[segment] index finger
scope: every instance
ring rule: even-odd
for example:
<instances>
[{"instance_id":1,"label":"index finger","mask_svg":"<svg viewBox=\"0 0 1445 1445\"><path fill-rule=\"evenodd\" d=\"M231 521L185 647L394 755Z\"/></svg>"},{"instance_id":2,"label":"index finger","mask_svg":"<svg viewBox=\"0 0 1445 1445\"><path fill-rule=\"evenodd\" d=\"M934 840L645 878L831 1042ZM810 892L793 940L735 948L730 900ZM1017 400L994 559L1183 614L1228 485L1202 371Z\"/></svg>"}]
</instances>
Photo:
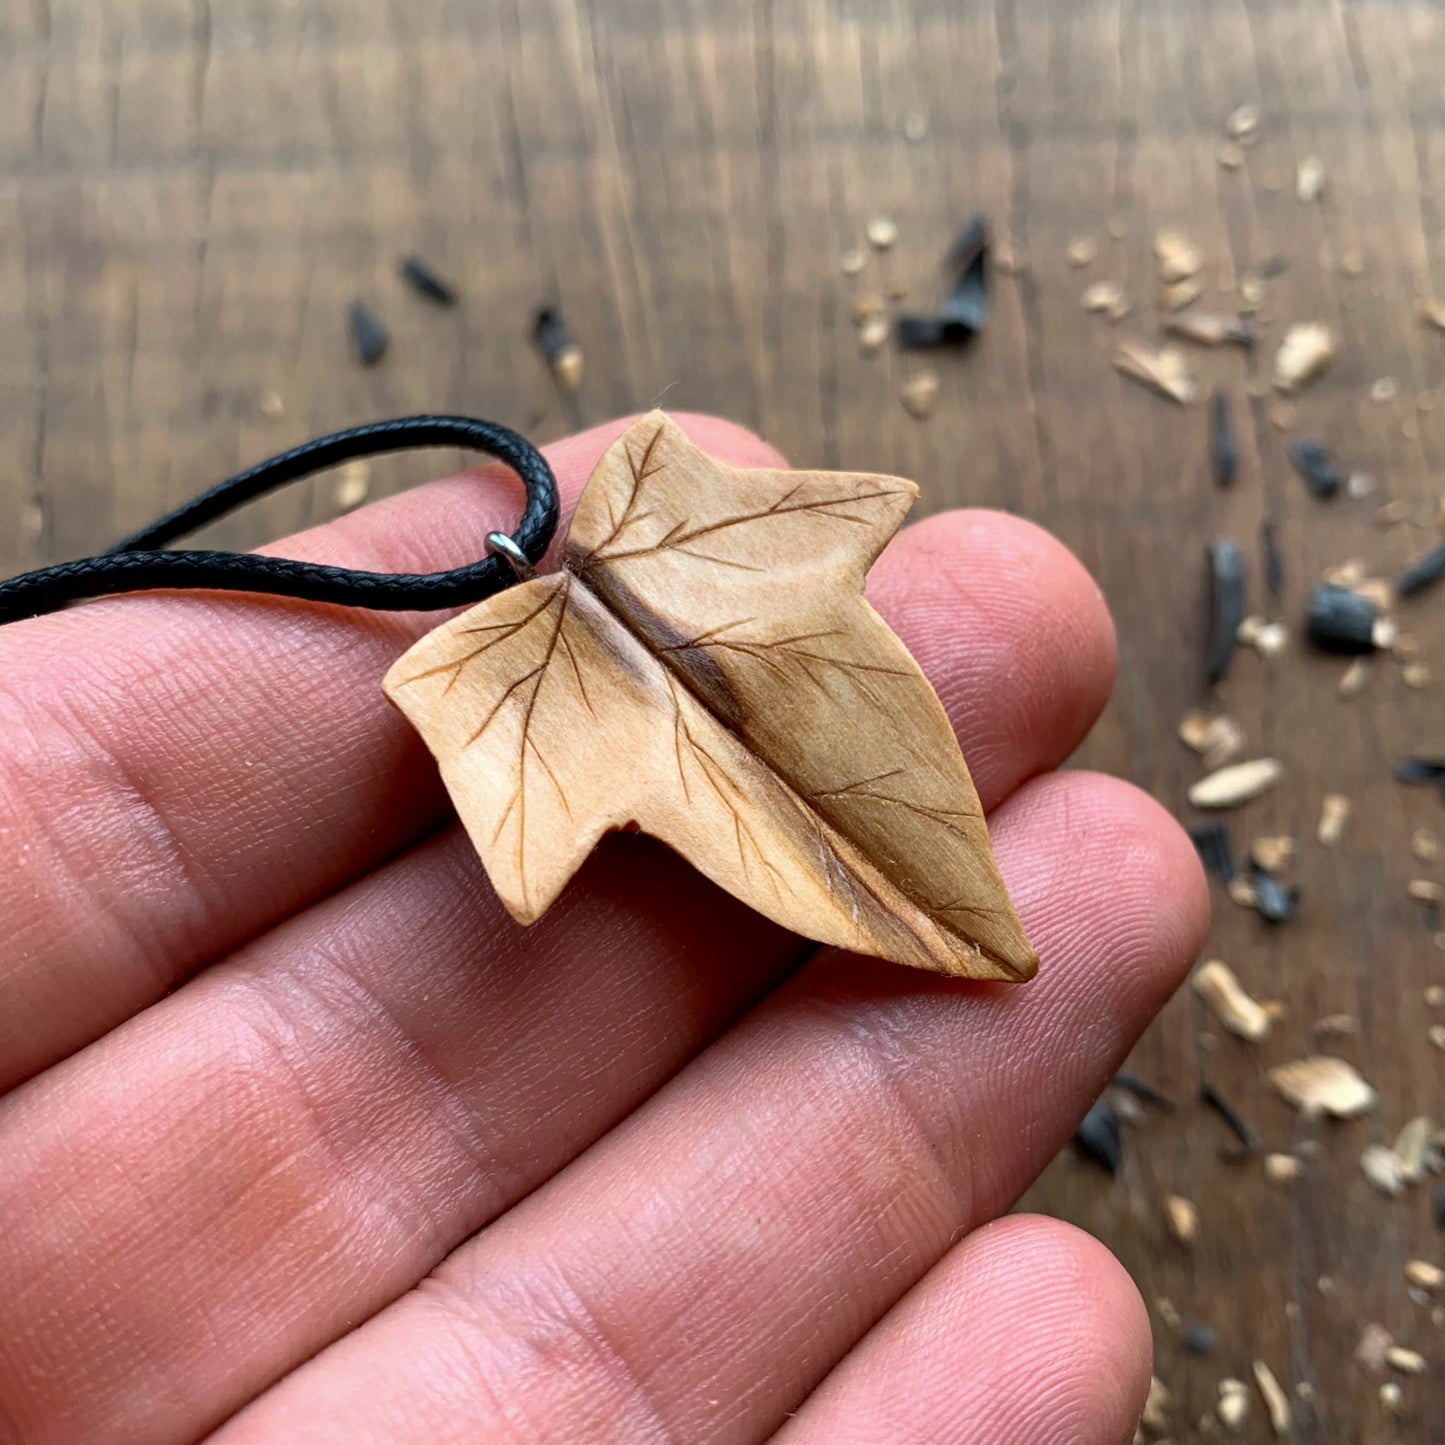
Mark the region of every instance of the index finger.
<instances>
[{"instance_id":1,"label":"index finger","mask_svg":"<svg viewBox=\"0 0 1445 1445\"><path fill-rule=\"evenodd\" d=\"M423 745L380 694L380 679L394 658L439 619L433 614L380 614L244 596L157 594L111 600L0 629L0 894L8 903L0 977L0 1091L56 1062L147 1006L192 972L395 854L446 817L446 799ZM510 528L519 498L491 471L459 475L377 504L270 548L285 555L382 571L432 571L476 559L490 530ZM603 451L628 424L619 420L546 449L569 510ZM775 451L740 427L709 417L679 416L697 444L737 466L783 466Z\"/></svg>"}]
</instances>

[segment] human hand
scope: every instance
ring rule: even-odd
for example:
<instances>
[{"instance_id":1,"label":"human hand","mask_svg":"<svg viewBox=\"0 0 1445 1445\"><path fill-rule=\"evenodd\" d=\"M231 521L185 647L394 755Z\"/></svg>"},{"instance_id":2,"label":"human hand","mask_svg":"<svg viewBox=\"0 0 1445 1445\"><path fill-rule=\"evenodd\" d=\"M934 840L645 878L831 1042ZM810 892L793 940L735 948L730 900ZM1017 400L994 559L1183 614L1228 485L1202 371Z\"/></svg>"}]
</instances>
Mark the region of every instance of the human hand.
<instances>
[{"instance_id":1,"label":"human hand","mask_svg":"<svg viewBox=\"0 0 1445 1445\"><path fill-rule=\"evenodd\" d=\"M873 568L868 594L927 672L950 713L991 821L998 859L1044 965L1027 987L967 984L812 947L746 910L648 838L610 836L543 922L523 931L505 916L448 809L430 758L378 689L389 662L436 621L200 594L119 599L0 630L0 1312L0 1442L306 1441L688 1440L1053 1442L1129 1440L1149 1376L1149 1324L1132 1282L1099 1244L1055 1220L1001 1215L1054 1153L1191 961L1206 922L1207 894L1189 841L1157 805L1121 781L1056 772L1103 706L1115 668L1112 629L1097 590L1064 549L1027 522L962 511L906 529ZM282 553L382 570L431 570L468 561L517 505L507 488L470 475L383 502L276 548ZM702 448L735 465L779 465L758 439L714 419L679 418ZM549 450L569 503L620 423Z\"/></svg>"}]
</instances>

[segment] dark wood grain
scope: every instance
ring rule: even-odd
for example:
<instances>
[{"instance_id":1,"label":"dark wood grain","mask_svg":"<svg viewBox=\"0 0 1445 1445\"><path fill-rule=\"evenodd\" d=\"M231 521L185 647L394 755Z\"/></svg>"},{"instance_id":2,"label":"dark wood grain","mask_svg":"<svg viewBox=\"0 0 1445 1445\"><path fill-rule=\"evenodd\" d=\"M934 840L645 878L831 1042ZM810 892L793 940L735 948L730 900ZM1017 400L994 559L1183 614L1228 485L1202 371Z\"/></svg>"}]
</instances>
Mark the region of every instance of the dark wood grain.
<instances>
[{"instance_id":1,"label":"dark wood grain","mask_svg":"<svg viewBox=\"0 0 1445 1445\"><path fill-rule=\"evenodd\" d=\"M1203 545L1218 534L1253 545L1262 518L1277 522L1290 580L1282 614L1297 628L1307 588L1324 567L1355 555L1389 575L1431 538L1425 527L1374 528L1371 514L1386 497L1434 507L1445 462L1445 337L1418 324L1415 297L1445 287L1445 20L1423 0L1064 0L1052 5L944 0L586 0L248 0L2 0L0 26L0 573L92 551L242 463L343 423L427 408L479 413L545 438L651 403L724 412L757 428L801 465L880 469L917 478L929 509L970 502L1031 515L1074 546L1099 577L1118 619L1123 663L1117 696L1079 761L1133 778L1177 810L1198 767L1173 736L1184 709L1202 702ZM1406 894L1411 827L1443 820L1438 801L1390 782L1389 763L1405 751L1445 747L1441 686L1410 690L1387 661L1355 702L1335 698L1340 665L1293 648L1271 666L1245 652L1217 694L1259 748L1287 761L1286 785L1233 821L1238 847L1261 831L1301 835L1302 917L1275 932L1221 898L1211 945L1258 995L1285 1001L1276 1037L1256 1049L1232 1039L1181 995L1139 1047L1133 1066L1183 1105L1129 1129L1125 1173L1112 1183L1068 1155L1053 1164L1028 1201L1092 1229L1123 1257L1155 1313L1158 1369L1178 1397L1176 1439L1195 1438L1218 1379L1262 1358L1295 1390L1301 1441L1445 1438L1445 1333L1403 1289L1403 1261L1442 1253L1423 1191L1390 1202L1370 1190L1357 1156L1419 1112L1445 1114L1444 1055L1428 1046L1424 987L1445 977L1445 960ZM1119 333L1154 335L1152 234L1175 224L1205 249L1208 306L1232 305L1237 277L1277 257L1257 353L1198 351L1200 380L1234 397L1241 475L1227 494L1209 483L1204 407L1175 408L1113 372L1107 358ZM938 258L960 224L983 211L1017 266L997 279L988 334L968 353L937 359L942 395L930 421L912 420L895 397L922 361L856 347L851 308L860 290L906 288L911 305L935 294ZM1342 335L1340 360L1297 404L1298 427L1378 479L1374 498L1317 504L1289 470L1261 383L1287 321L1325 319ZM1382 1091L1378 1113L1350 1125L1300 1123L1267 1088L1266 1067L1309 1050L1311 1021L1336 1011L1358 1018L1360 1034L1337 1045ZM1273 1146L1318 1151L1292 1189L1267 1183L1257 1162L1222 1163L1223 1126L1193 1101L1205 1077L1236 1102ZM1404 1382L1405 1414L1392 1423L1351 1352L1369 1319L1427 1355L1436 1378ZM585 386L564 403L526 340L534 307L560 303L588 357ZM212 531L222 545L249 545L335 511L325 483L271 499ZM385 363L361 372L348 355L345 309L363 295L393 331ZM458 284L462 306L442 313L405 290L394 263L414 250ZM898 218L900 243L850 281L836 260L875 211ZM1237 172L1217 164L1225 115L1246 100L1262 107L1260 137ZM1188 1360L1159 1311L1160 1297L1219 1332L1215 1358ZM1140 302L1117 329L1079 305L1085 284L1120 279ZM1412 602L1404 624L1445 674L1445 602ZM1198 1202L1201 1239L1188 1254L1167 1237L1159 1200L1169 1191ZM1357 813L1337 850L1310 842L1324 792L1350 794ZM1313 152L1329 173L1318 205L1295 199L1295 162ZM378 493L449 464L423 458L377 466ZM1081 271L1064 258L1073 235L1097 238L1098 259ZM1239 1439L1269 1438L1259 1402ZM1396 400L1368 399L1379 376L1398 379Z\"/></svg>"}]
</instances>

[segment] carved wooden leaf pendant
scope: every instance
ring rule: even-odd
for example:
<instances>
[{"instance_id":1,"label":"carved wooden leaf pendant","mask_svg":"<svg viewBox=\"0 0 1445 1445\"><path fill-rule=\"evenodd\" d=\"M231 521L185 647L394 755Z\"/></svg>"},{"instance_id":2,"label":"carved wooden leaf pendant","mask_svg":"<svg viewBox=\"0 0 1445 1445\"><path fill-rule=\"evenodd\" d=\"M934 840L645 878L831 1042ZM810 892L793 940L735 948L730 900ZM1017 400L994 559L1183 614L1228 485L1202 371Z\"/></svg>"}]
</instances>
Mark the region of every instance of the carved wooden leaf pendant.
<instances>
[{"instance_id":1,"label":"carved wooden leaf pendant","mask_svg":"<svg viewBox=\"0 0 1445 1445\"><path fill-rule=\"evenodd\" d=\"M980 804L944 709L910 654L862 596L866 570L901 524L917 493L912 483L878 475L733 469L706 456L657 411L624 434L601 460L581 497L565 548L565 570L512 587L428 634L394 665L384 689L423 735L501 899L523 924L544 913L605 831L635 827L671 845L710 878L770 918L808 938L950 975L1013 980L1030 978L1038 965L993 860Z\"/></svg>"}]
</instances>

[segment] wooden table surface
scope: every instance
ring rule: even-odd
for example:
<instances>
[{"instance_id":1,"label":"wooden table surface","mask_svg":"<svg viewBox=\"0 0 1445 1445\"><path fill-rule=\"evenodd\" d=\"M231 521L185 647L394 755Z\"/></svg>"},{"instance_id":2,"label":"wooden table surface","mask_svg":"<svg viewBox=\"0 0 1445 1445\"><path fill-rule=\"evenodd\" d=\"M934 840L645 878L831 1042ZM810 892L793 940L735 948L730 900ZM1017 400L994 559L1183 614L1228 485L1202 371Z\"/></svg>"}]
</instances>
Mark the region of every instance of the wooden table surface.
<instances>
[{"instance_id":1,"label":"wooden table surface","mask_svg":"<svg viewBox=\"0 0 1445 1445\"><path fill-rule=\"evenodd\" d=\"M1410 604L1401 620L1439 677L1418 691L1386 660L1353 702L1334 695L1342 664L1308 654L1297 638L1307 588L1325 567L1355 556L1388 576L1433 537L1427 522L1376 527L1375 509L1396 498L1426 519L1443 492L1445 339L1416 318L1417 297L1445 287L1445 17L1420 0L993 0L738 0L236 0L2 0L0 31L0 573L91 551L237 466L339 424L426 408L480 413L546 438L656 401L733 415L803 464L897 471L920 481L929 510L964 503L1007 507L1039 520L1077 550L1101 580L1119 624L1123 666L1117 696L1079 761L1129 776L1179 810L1199 764L1174 737L1181 714L1199 703L1228 709L1256 749L1286 760L1286 784L1232 820L1237 848L1259 832L1301 836L1302 917L1275 931L1219 895L1211 949L1285 1013L1266 1044L1238 1042L1183 993L1138 1048L1132 1067L1181 1103L1129 1127L1121 1177L1061 1156L1028 1199L1101 1235L1131 1268L1155 1316L1157 1369L1176 1396L1174 1439L1196 1439L1219 1380L1263 1359L1295 1397L1298 1440L1445 1439L1445 1329L1404 1288L1404 1261L1443 1256L1426 1186L1387 1200L1362 1177L1358 1155L1420 1112L1441 1118L1444 1054L1427 1043L1426 985L1445 979L1445 957L1408 894L1411 829L1445 822L1438 800L1390 781L1392 760L1445 745L1445 595ZM1204 251L1205 306L1232 308L1242 275L1271 268L1257 352L1195 349L1201 385L1229 390L1240 430L1240 478L1228 493L1209 481L1204 406L1177 407L1115 374L1108 359L1119 334L1157 335L1152 239L1175 225ZM996 275L988 333L969 351L940 357L937 412L920 423L896 399L918 358L859 352L852 305L863 289L933 294L941 251L973 212L990 216L1010 273ZM1264 515L1276 519L1290 580L1280 611L1296 637L1272 664L1246 652L1212 700L1201 682L1203 545L1217 535L1253 544ZM1319 504L1290 470L1263 380L1286 323L1317 318L1342 338L1334 368L1298 398L1292 434L1318 436L1377 481L1373 496ZM1315 1019L1349 1013L1359 1032L1330 1044L1380 1089L1379 1109L1354 1123L1302 1122L1269 1090L1266 1068L1310 1051ZM1195 1099L1207 1077L1276 1148L1300 1151L1306 1172L1292 1188L1267 1182L1259 1161L1224 1162L1225 1129ZM1372 1319L1427 1356L1434 1379L1403 1380L1403 1414L1392 1421L1352 1351ZM588 359L585 385L565 404L526 340L535 306L561 304ZM211 535L245 546L336 510L325 483L269 500ZM462 307L442 313L403 290L394 263L415 249L461 285ZM363 372L347 350L346 306L367 296L393 331L384 364ZM897 217L899 243L850 280L837 259L875 212ZM1238 170L1220 165L1225 119L1242 102L1260 106L1259 135ZM1326 851L1312 837L1324 793L1349 794L1356 810L1343 843ZM1117 327L1080 306L1086 284L1118 279L1138 301ZM1159 1201L1172 1191L1198 1203L1200 1237L1191 1252L1168 1237ZM1211 1359L1185 1356L1161 1299L1219 1333ZM1328 174L1320 201L1295 197L1296 163L1315 154ZM378 492L447 464L378 465ZM1080 270L1066 256L1072 237L1096 240L1098 257ZM1270 1438L1259 1397L1239 1439ZM1399 394L1370 400L1382 376Z\"/></svg>"}]
</instances>

